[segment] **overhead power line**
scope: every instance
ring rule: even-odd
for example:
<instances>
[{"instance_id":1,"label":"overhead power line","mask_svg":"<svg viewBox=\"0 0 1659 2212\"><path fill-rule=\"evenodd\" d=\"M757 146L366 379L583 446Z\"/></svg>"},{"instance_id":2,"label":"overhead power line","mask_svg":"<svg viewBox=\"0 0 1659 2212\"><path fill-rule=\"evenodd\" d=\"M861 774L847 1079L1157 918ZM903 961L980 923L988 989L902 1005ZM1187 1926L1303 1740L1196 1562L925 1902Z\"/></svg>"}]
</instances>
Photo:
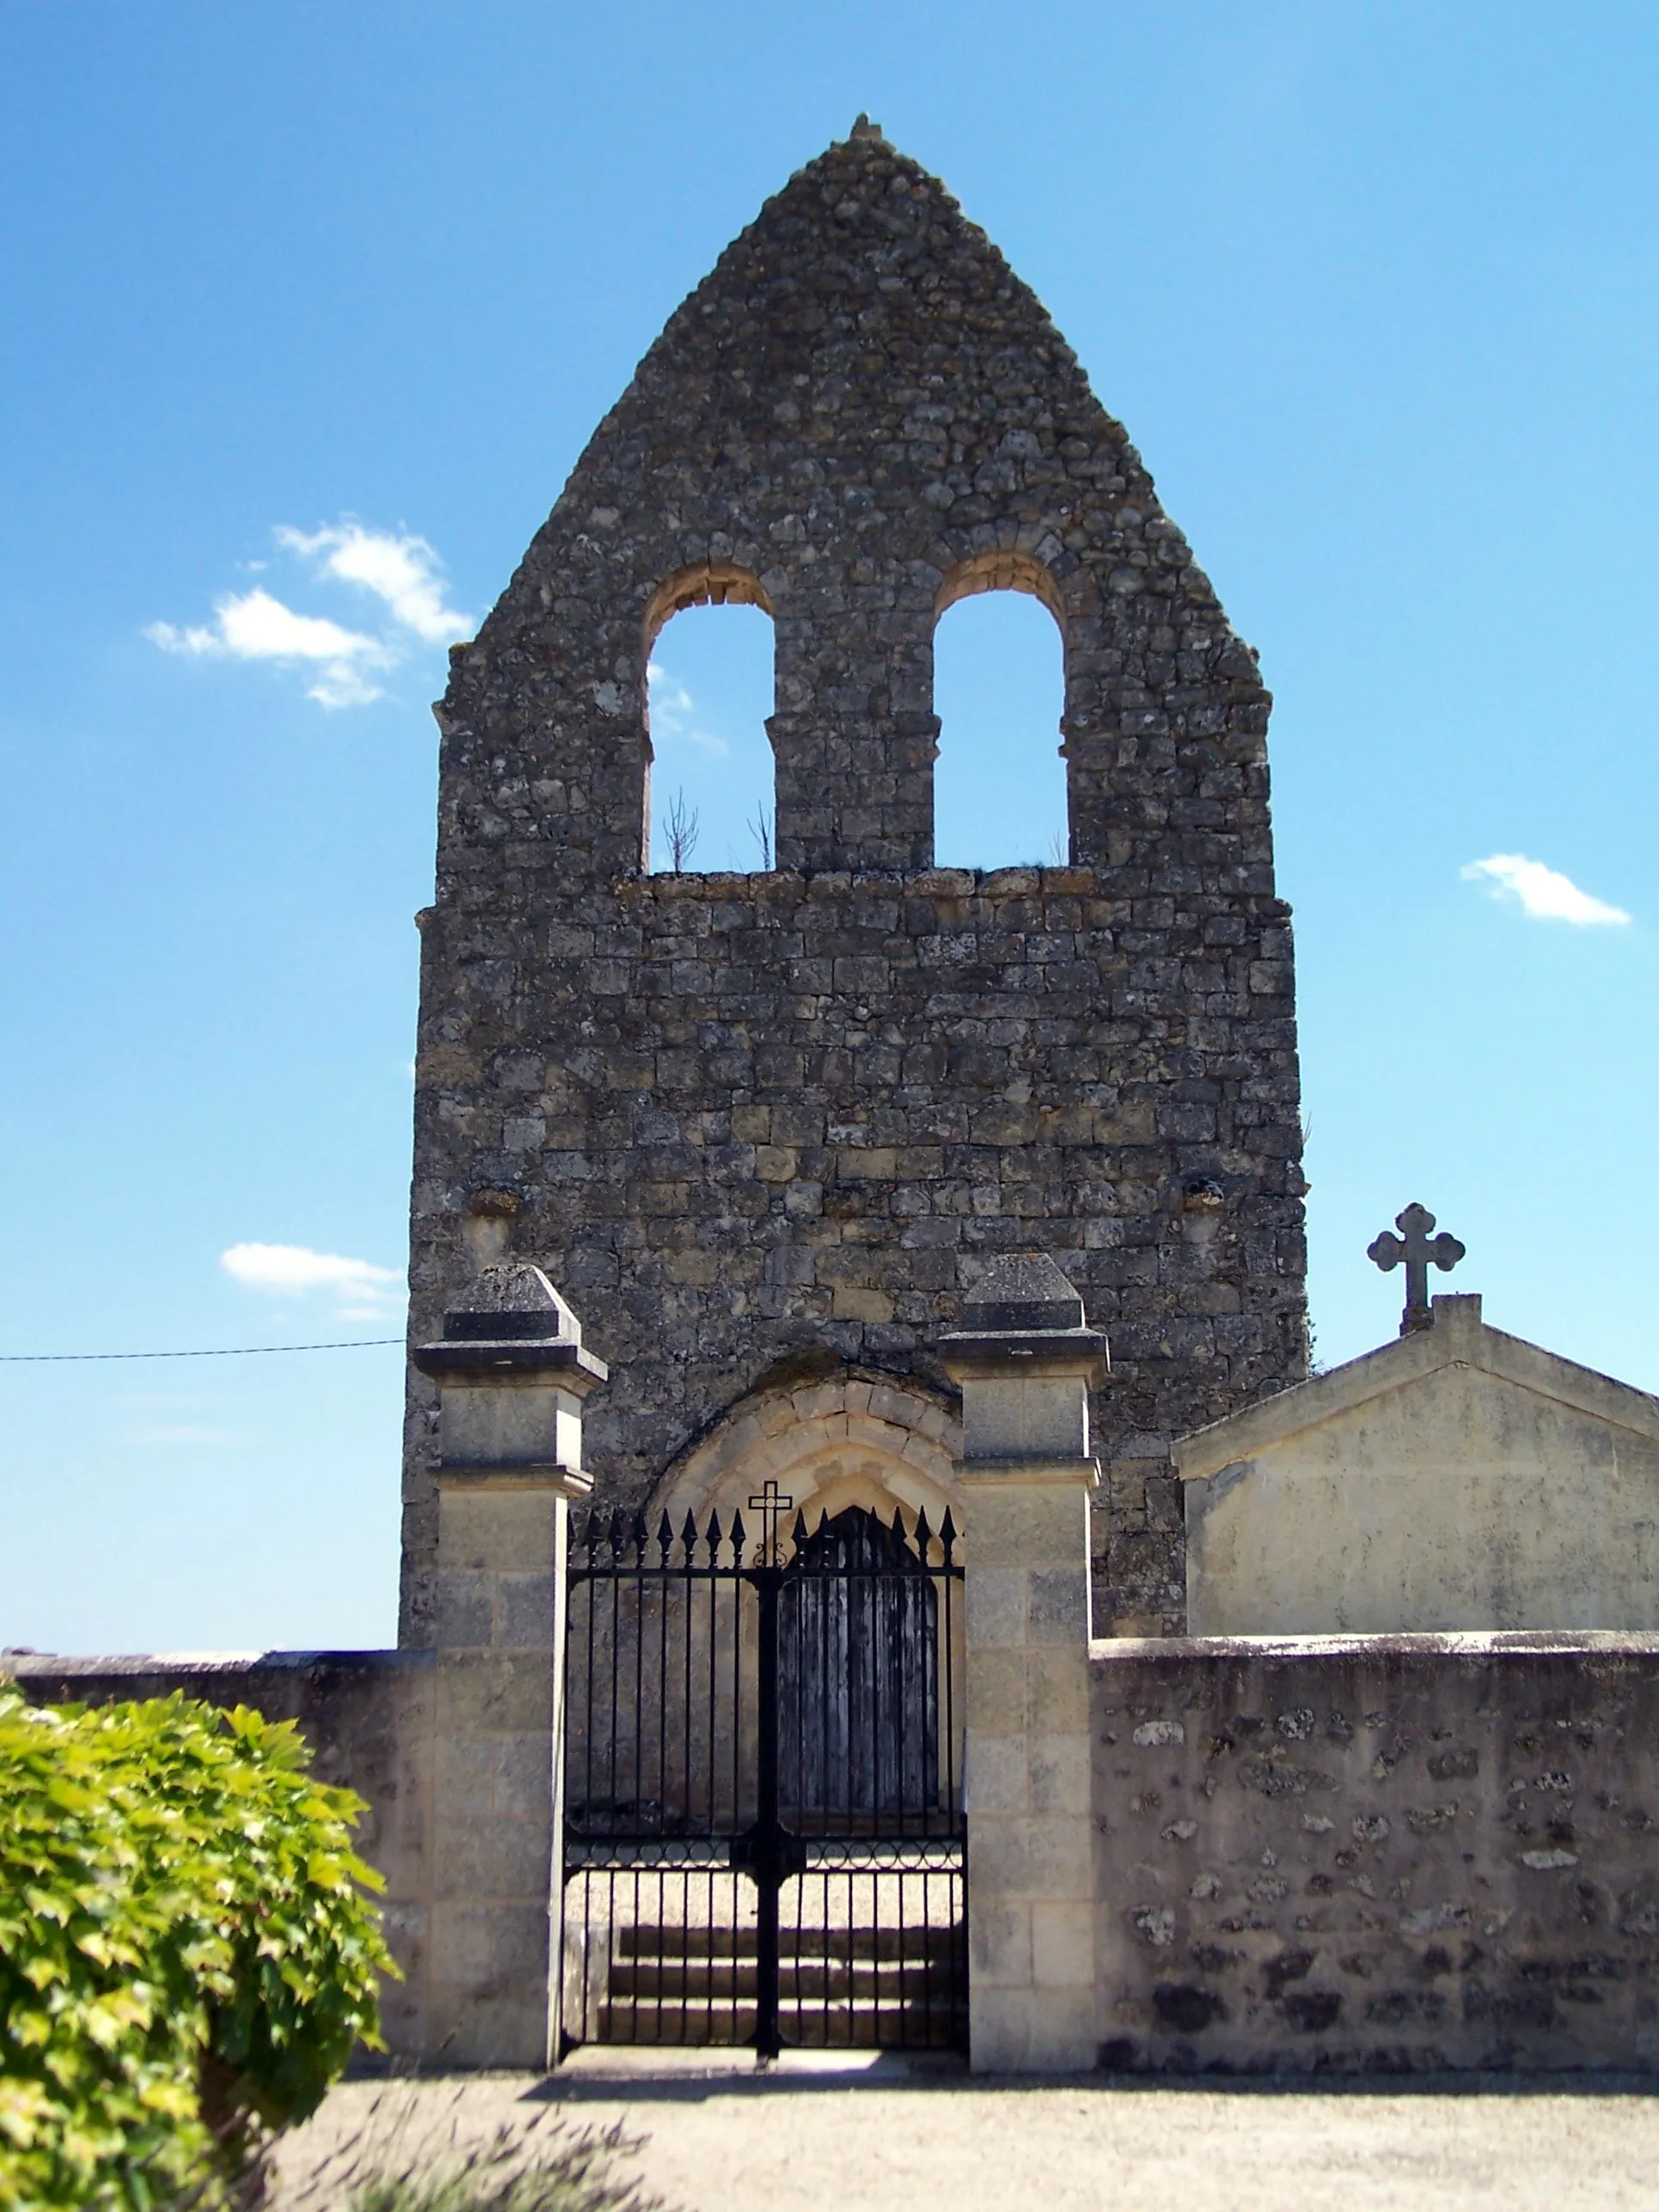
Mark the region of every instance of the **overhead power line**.
<instances>
[{"instance_id":1,"label":"overhead power line","mask_svg":"<svg viewBox=\"0 0 1659 2212\"><path fill-rule=\"evenodd\" d=\"M404 1338L342 1340L323 1343L185 1350L83 1353L0 1355L0 1364L23 1364L158 1359L210 1357L239 1357L402 1345Z\"/></svg>"}]
</instances>

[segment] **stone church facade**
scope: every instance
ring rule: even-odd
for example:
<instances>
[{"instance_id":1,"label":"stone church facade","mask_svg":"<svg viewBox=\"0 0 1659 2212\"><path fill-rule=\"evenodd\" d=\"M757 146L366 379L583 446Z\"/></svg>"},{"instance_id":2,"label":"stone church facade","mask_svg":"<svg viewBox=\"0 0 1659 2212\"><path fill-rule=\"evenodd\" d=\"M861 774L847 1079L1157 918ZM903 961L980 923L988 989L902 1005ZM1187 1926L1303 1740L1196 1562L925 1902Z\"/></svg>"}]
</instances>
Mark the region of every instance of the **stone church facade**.
<instances>
[{"instance_id":1,"label":"stone church facade","mask_svg":"<svg viewBox=\"0 0 1659 2212\"><path fill-rule=\"evenodd\" d=\"M543 2069L580 2040L898 2042L919 1981L976 2068L1015 2072L1659 2068L1659 1401L1488 1327L1473 1295L1408 1303L1401 1340L1309 1382L1290 927L1273 884L1261 681L1128 444L1033 297L934 181L864 125L791 180L672 319L589 447L443 700L438 889L422 922L402 1614L398 1650L9 1660L40 1700L186 1693L297 1720L324 1775L358 1789L403 1980L386 1991L386 2039L401 2063ZM1064 641L1067 864L981 873L932 865L933 635L956 599L995 588L1039 597ZM775 868L747 875L650 873L647 655L677 609L733 599L765 610L775 636ZM730 1764L730 1818L697 1817L697 1790ZM897 1984L897 2008L853 2029L859 1992ZM816 1782L855 1773L853 1715L877 1748L839 1799Z\"/></svg>"},{"instance_id":2,"label":"stone church facade","mask_svg":"<svg viewBox=\"0 0 1659 2212\"><path fill-rule=\"evenodd\" d=\"M951 1503L958 1405L933 1348L992 1257L1052 1254L1110 1339L1113 1375L1097 1398L1097 1627L1178 1632L1185 1575L1170 1441L1306 1374L1303 1215L1290 920L1273 884L1263 682L1133 449L1038 302L936 181L862 123L773 198L672 318L591 443L480 635L456 649L443 702L437 891L423 926L411 1261L413 1341L432 1336L480 1260L507 1252L537 1262L572 1301L614 1377L587 1410L587 1454L603 1500L632 1510L741 1505L757 1476L775 1473L799 1502ZM933 633L945 608L987 589L1035 594L1063 639L1068 864L979 872L933 866ZM755 874L652 874L647 659L675 611L713 600L763 608L775 638L775 868ZM427 1642L436 1526L434 1389L416 1375L408 1428L402 1641Z\"/></svg>"}]
</instances>

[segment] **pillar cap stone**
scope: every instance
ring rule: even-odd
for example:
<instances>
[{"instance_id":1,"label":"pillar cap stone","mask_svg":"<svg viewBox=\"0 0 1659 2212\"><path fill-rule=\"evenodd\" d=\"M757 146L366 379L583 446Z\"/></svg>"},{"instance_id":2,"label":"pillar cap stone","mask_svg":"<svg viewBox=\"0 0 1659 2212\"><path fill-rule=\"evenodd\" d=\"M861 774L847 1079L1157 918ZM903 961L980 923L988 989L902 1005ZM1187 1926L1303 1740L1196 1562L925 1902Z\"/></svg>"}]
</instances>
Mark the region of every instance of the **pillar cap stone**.
<instances>
[{"instance_id":1,"label":"pillar cap stone","mask_svg":"<svg viewBox=\"0 0 1659 2212\"><path fill-rule=\"evenodd\" d=\"M1079 1373L1097 1388L1110 1373L1106 1335L1086 1326L1082 1297L1050 1255L1042 1253L1001 1256L990 1262L962 1310L962 1328L939 1339L939 1354L947 1373L957 1381L1012 1371L1052 1376Z\"/></svg>"},{"instance_id":2,"label":"pillar cap stone","mask_svg":"<svg viewBox=\"0 0 1659 2212\"><path fill-rule=\"evenodd\" d=\"M579 1398L608 1378L608 1366L582 1346L580 1323L543 1270L526 1261L507 1261L484 1267L445 1316L443 1340L415 1347L411 1356L417 1369L446 1384L506 1381L556 1380Z\"/></svg>"}]
</instances>

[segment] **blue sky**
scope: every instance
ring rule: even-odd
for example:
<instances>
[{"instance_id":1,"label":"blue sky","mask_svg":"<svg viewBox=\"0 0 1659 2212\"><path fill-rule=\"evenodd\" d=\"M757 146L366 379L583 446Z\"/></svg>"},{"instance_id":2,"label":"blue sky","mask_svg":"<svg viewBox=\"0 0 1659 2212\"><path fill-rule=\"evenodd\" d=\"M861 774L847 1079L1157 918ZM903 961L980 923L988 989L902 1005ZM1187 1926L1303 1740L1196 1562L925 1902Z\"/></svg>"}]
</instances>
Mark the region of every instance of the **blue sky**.
<instances>
[{"instance_id":1,"label":"blue sky","mask_svg":"<svg viewBox=\"0 0 1659 2212\"><path fill-rule=\"evenodd\" d=\"M240 1346L398 1334L418 908L428 898L442 651L498 594L586 437L670 312L770 191L865 110L948 183L1044 300L1135 441L1278 696L1271 743L1282 890L1297 907L1317 1352L1334 1362L1391 1333L1400 1294L1364 1262L1369 1238L1418 1198L1470 1248L1456 1277L1499 1325L1657 1389L1654 794L1658 21L1641 6L1053 3L1035 18L966 0L718 15L658 5L108 5L13 10L0 88L0 475L5 941L0 1348L10 1353ZM396 1350L1 1370L0 1641L68 1650L375 1644L393 1634L401 1355ZM1039 857L1051 829L1058 646L1036 603L976 599L941 629L941 857L987 863ZM684 787L702 814L695 866L753 865L745 793L765 704L761 617L710 610L664 632L653 695L659 793Z\"/></svg>"}]
</instances>

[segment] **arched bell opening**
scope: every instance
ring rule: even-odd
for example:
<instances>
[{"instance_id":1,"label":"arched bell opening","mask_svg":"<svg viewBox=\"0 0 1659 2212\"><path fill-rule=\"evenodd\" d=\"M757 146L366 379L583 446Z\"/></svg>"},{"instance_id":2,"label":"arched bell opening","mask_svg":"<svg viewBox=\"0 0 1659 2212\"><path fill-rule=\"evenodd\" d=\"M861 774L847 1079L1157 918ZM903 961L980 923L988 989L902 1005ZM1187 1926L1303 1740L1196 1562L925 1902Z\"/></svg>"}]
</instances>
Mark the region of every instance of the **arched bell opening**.
<instances>
[{"instance_id":1,"label":"arched bell opening","mask_svg":"<svg viewBox=\"0 0 1659 2212\"><path fill-rule=\"evenodd\" d=\"M1054 575L1032 556L1012 550L976 555L949 569L936 595L933 697L940 730L933 781L934 852L940 866L1064 866L1069 861L1072 844L1066 766L1054 741L1066 703L1066 613Z\"/></svg>"},{"instance_id":2,"label":"arched bell opening","mask_svg":"<svg viewBox=\"0 0 1659 2212\"><path fill-rule=\"evenodd\" d=\"M642 849L648 872L769 872L775 866L776 771L767 725L775 702L775 651L770 599L757 575L731 564L710 562L677 571L653 593L643 624L646 753Z\"/></svg>"}]
</instances>

